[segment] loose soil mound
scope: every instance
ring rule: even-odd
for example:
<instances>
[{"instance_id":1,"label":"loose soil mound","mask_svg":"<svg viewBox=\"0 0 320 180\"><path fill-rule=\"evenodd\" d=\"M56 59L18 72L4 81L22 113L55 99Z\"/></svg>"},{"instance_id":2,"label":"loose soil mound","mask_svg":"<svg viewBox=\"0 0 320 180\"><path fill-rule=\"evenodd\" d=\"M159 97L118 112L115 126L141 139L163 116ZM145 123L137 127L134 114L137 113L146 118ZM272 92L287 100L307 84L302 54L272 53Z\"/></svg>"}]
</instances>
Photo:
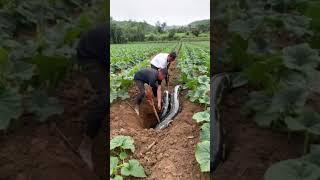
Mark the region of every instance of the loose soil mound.
<instances>
[{"instance_id":1,"label":"loose soil mound","mask_svg":"<svg viewBox=\"0 0 320 180\"><path fill-rule=\"evenodd\" d=\"M64 180L94 180L106 177L105 172L106 150L103 144L106 142L105 137L105 132L101 131L100 135L96 138L93 157L96 168L96 172L91 172L67 145L59 135L57 130L52 122L40 124L35 122L31 116L25 115L20 122L22 121L15 130L1 136L0 141L0 179L11 180L51 180L55 179ZM79 76L79 73L76 73L67 78L57 92L57 93L64 106L65 110L64 114L60 117L56 119L57 126L73 145L76 149L80 143L84 130L84 124L81 119L86 108L85 104L90 94L89 86L83 77Z\"/></svg>"},{"instance_id":2,"label":"loose soil mound","mask_svg":"<svg viewBox=\"0 0 320 180\"><path fill-rule=\"evenodd\" d=\"M141 126L142 119L136 115L127 103L123 101L114 103L111 108L111 137L118 135L127 135L132 137L135 141L136 150L133 157L139 160L144 167L148 177L145 179L170 179L174 180L179 179L200 179L200 175L199 166L195 159L194 153L196 144L199 138L199 126L192 120L192 116L195 112L199 112L202 108L197 105L192 103L185 99L182 99L182 104L183 108L182 112L177 115L170 127L161 131L157 131L151 128L147 129Z\"/></svg>"}]
</instances>

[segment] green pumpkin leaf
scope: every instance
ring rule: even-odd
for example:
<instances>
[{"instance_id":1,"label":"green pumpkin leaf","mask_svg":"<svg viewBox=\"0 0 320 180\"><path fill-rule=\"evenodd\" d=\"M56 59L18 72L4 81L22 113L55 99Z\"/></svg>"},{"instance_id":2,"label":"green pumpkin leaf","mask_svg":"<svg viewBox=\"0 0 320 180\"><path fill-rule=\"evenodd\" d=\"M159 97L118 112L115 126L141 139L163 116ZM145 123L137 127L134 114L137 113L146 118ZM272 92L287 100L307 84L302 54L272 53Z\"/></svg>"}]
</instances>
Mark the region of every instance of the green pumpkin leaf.
<instances>
[{"instance_id":1,"label":"green pumpkin leaf","mask_svg":"<svg viewBox=\"0 0 320 180\"><path fill-rule=\"evenodd\" d=\"M229 26L229 31L232 32L239 34L243 39L247 40L249 38L250 34L254 32L257 27L259 22L261 22L261 17L254 17L256 18L251 18L247 20L236 20L230 23Z\"/></svg>"},{"instance_id":2,"label":"green pumpkin leaf","mask_svg":"<svg viewBox=\"0 0 320 180\"><path fill-rule=\"evenodd\" d=\"M198 82L201 84L209 84L210 82L210 78L206 76L199 76L198 78Z\"/></svg>"},{"instance_id":3,"label":"green pumpkin leaf","mask_svg":"<svg viewBox=\"0 0 320 180\"><path fill-rule=\"evenodd\" d=\"M300 110L305 104L307 97L308 93L305 88L306 87L298 87L290 86L292 87L287 87L279 91L272 97L272 101L270 107L268 111L271 112L285 112L291 107L295 107L297 111L301 111Z\"/></svg>"},{"instance_id":4,"label":"green pumpkin leaf","mask_svg":"<svg viewBox=\"0 0 320 180\"><path fill-rule=\"evenodd\" d=\"M113 138L112 139L110 143L110 150L112 150L118 147L122 148L123 149L129 149L133 152L135 151L134 142L133 138L129 136L125 136L119 135L121 136L116 136Z\"/></svg>"},{"instance_id":5,"label":"green pumpkin leaf","mask_svg":"<svg viewBox=\"0 0 320 180\"><path fill-rule=\"evenodd\" d=\"M34 91L30 98L29 100L28 98L27 105L28 111L36 114L37 120L40 120L38 121L43 122L47 120L47 118L53 115L62 114L63 112L63 107L56 98L52 97L48 97L47 93L41 90L37 90L39 91Z\"/></svg>"},{"instance_id":6,"label":"green pumpkin leaf","mask_svg":"<svg viewBox=\"0 0 320 180\"><path fill-rule=\"evenodd\" d=\"M284 16L283 21L284 24L286 29L291 32L295 34L300 37L306 34L311 35L312 35L312 31L308 30L309 26L310 26L311 18L305 17L306 16L293 15L292 14Z\"/></svg>"},{"instance_id":7,"label":"green pumpkin leaf","mask_svg":"<svg viewBox=\"0 0 320 180\"><path fill-rule=\"evenodd\" d=\"M286 118L285 122L290 130L301 131L307 131L314 134L319 135L320 135L320 114L310 110L305 110L300 116L296 118Z\"/></svg>"},{"instance_id":8,"label":"green pumpkin leaf","mask_svg":"<svg viewBox=\"0 0 320 180\"><path fill-rule=\"evenodd\" d=\"M210 125L209 123L205 123L201 126L200 137L200 141L210 141Z\"/></svg>"},{"instance_id":9,"label":"green pumpkin leaf","mask_svg":"<svg viewBox=\"0 0 320 180\"><path fill-rule=\"evenodd\" d=\"M255 122L259 125L258 126L265 128L270 127L273 121L277 120L279 118L279 114L275 113L262 112L258 112L255 116L254 118Z\"/></svg>"},{"instance_id":10,"label":"green pumpkin leaf","mask_svg":"<svg viewBox=\"0 0 320 180\"><path fill-rule=\"evenodd\" d=\"M32 78L34 74L35 66L31 64L21 61L10 61L8 71L7 77L10 79L30 80Z\"/></svg>"},{"instance_id":11,"label":"green pumpkin leaf","mask_svg":"<svg viewBox=\"0 0 320 180\"><path fill-rule=\"evenodd\" d=\"M210 116L209 112L205 111L201 112L199 112L194 114L192 118L198 122L198 123L201 122L209 122L210 120Z\"/></svg>"},{"instance_id":12,"label":"green pumpkin leaf","mask_svg":"<svg viewBox=\"0 0 320 180\"><path fill-rule=\"evenodd\" d=\"M144 170L144 168L140 165L139 161L132 159L134 160L129 160L129 162L124 164L124 165L121 169L121 174L125 176L143 177L146 177Z\"/></svg>"},{"instance_id":13,"label":"green pumpkin leaf","mask_svg":"<svg viewBox=\"0 0 320 180\"><path fill-rule=\"evenodd\" d=\"M303 44L297 45L285 48L283 52L284 65L290 69L301 71L301 72L308 71L315 68L317 66L320 61L320 57L318 56L318 52L315 50L310 48L309 44L305 43Z\"/></svg>"},{"instance_id":14,"label":"green pumpkin leaf","mask_svg":"<svg viewBox=\"0 0 320 180\"><path fill-rule=\"evenodd\" d=\"M123 180L123 177L119 175L117 175L112 179L115 180Z\"/></svg>"},{"instance_id":15,"label":"green pumpkin leaf","mask_svg":"<svg viewBox=\"0 0 320 180\"><path fill-rule=\"evenodd\" d=\"M266 171L265 176L265 180L315 180L320 178L320 168L314 164L311 163L307 161L297 160L299 159L295 160L290 160L282 161L273 165Z\"/></svg>"},{"instance_id":16,"label":"green pumpkin leaf","mask_svg":"<svg viewBox=\"0 0 320 180\"><path fill-rule=\"evenodd\" d=\"M319 168L320 166L320 145L316 145L318 146L316 148L313 144L313 146L311 146L310 151L310 153L302 157L302 159L312 163L318 166Z\"/></svg>"},{"instance_id":17,"label":"green pumpkin leaf","mask_svg":"<svg viewBox=\"0 0 320 180\"><path fill-rule=\"evenodd\" d=\"M117 157L115 157L111 156L110 159L110 176L115 172L115 168L117 167L119 161Z\"/></svg>"},{"instance_id":18,"label":"green pumpkin leaf","mask_svg":"<svg viewBox=\"0 0 320 180\"><path fill-rule=\"evenodd\" d=\"M196 147L195 156L197 161L200 165L201 172L209 172L210 170L210 141L205 141L198 143Z\"/></svg>"},{"instance_id":19,"label":"green pumpkin leaf","mask_svg":"<svg viewBox=\"0 0 320 180\"><path fill-rule=\"evenodd\" d=\"M119 155L119 158L122 160L126 159L128 156L129 155L125 152L121 152Z\"/></svg>"}]
</instances>

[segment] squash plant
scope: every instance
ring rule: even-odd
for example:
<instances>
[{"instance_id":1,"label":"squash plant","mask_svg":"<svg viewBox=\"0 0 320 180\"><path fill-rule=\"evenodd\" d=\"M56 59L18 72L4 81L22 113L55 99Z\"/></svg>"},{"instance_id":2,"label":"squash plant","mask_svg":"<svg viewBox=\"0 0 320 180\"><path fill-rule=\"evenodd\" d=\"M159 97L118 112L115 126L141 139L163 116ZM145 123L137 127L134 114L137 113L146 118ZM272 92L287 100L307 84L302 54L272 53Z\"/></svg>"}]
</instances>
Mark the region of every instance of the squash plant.
<instances>
[{"instance_id":1,"label":"squash plant","mask_svg":"<svg viewBox=\"0 0 320 180\"><path fill-rule=\"evenodd\" d=\"M311 152L306 155L300 158L282 161L271 166L266 172L264 176L265 180L281 180L285 179L296 180L315 180L320 178L320 145L315 145L311 146Z\"/></svg>"},{"instance_id":2,"label":"squash plant","mask_svg":"<svg viewBox=\"0 0 320 180\"><path fill-rule=\"evenodd\" d=\"M198 123L201 124L200 138L200 142L198 143L196 147L195 154L196 159L200 166L201 171L204 172L209 172L210 170L210 124L210 112L209 107L206 111L198 112L194 114L192 118Z\"/></svg>"},{"instance_id":3,"label":"squash plant","mask_svg":"<svg viewBox=\"0 0 320 180\"><path fill-rule=\"evenodd\" d=\"M110 175L111 179L116 180L122 180L124 175L125 176L142 177L146 177L144 170L144 169L137 160L129 158L129 152L133 153L135 151L134 142L133 138L129 136L124 136L120 135L112 138L110 142L110 148L112 155L111 157L110 155Z\"/></svg>"}]
</instances>

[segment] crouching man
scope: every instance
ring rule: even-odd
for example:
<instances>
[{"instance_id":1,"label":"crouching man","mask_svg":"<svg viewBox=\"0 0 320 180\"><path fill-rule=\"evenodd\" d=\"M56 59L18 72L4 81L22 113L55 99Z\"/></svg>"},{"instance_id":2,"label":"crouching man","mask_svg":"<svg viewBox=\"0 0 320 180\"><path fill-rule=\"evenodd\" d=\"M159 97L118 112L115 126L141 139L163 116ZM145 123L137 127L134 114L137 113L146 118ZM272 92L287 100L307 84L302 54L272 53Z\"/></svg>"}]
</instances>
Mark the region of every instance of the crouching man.
<instances>
[{"instance_id":1,"label":"crouching man","mask_svg":"<svg viewBox=\"0 0 320 180\"><path fill-rule=\"evenodd\" d=\"M150 95L146 94L145 95L145 90L144 85L145 83L151 86L152 88L153 94L156 98L157 96L158 109L161 110L161 104L162 96L161 98L162 93L161 86L160 82L164 79L165 79L168 73L167 69L160 69L156 70L151 68L146 68L148 69L143 69L137 72L134 76L135 84L139 90L139 93L136 98L135 103L135 110L138 115L139 115L139 106L141 103L144 97L147 96L146 98L149 100L153 97L147 97Z\"/></svg>"}]
</instances>

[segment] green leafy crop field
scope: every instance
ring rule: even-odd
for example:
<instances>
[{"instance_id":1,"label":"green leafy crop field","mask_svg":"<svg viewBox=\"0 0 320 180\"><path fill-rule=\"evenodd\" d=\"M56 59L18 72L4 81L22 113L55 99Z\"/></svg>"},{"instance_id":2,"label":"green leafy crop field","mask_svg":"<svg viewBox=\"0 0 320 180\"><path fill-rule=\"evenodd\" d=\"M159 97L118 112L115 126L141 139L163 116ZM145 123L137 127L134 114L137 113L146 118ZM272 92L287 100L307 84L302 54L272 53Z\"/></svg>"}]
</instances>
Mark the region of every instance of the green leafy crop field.
<instances>
[{"instance_id":1,"label":"green leafy crop field","mask_svg":"<svg viewBox=\"0 0 320 180\"><path fill-rule=\"evenodd\" d=\"M132 132L132 137L138 142L146 138L152 139L159 138L158 135L144 134L147 132L153 133L154 129L141 129L141 127L131 127L133 122L138 120L124 114L132 114L132 109L126 105L134 99L133 74L142 68L149 68L152 57L159 53L164 52L168 53L173 50L177 52L178 56L176 61L169 70L170 80L171 83L169 89L179 84L182 85L182 91L179 98L182 102L182 109L176 118L178 122L173 121L172 127L168 127L169 130L164 130L159 134L171 131L167 136L165 140L172 141L181 141L185 139L187 141L182 143L188 143L188 136L194 144L191 148L189 145L183 148L177 144L171 143L167 146L165 141L163 144L157 143L153 146L166 146L167 149L178 148L177 150L182 152L187 151L193 154L191 157L182 155L184 157L177 157L175 152L165 159L171 159L178 162L173 164L172 172L180 175L175 177L190 177L195 176L187 173L182 173L183 169L176 169L180 166L185 166L186 162L178 160L181 158L189 159L196 163L189 167L196 169L198 175L203 176L202 172L210 172L210 112L210 100L209 96L210 86L210 66L209 41L199 41L195 42L179 41L180 42L157 43L118 44L111 44L111 81L111 94L110 99L112 104L111 111L111 139ZM146 179L154 177L159 178L166 175L162 170L167 165L161 165L161 162L150 165L138 156L139 152L134 152L133 156L141 163L145 170L147 175ZM179 123L183 123L187 121L191 123L196 132L188 133L182 133L178 140L176 135L183 126L179 127ZM114 109L124 108L129 109L121 114ZM146 145L138 143L138 149L144 149ZM130 128L122 133L118 130ZM192 106L191 112L187 112L190 106ZM156 154L168 153L164 152L157 152ZM156 159L150 159L150 161L156 161ZM154 170L159 166L160 170ZM123 127L123 123L128 125ZM135 117L138 115L129 115ZM120 176L114 176L115 179ZM116 172L116 168L112 171Z\"/></svg>"}]
</instances>

